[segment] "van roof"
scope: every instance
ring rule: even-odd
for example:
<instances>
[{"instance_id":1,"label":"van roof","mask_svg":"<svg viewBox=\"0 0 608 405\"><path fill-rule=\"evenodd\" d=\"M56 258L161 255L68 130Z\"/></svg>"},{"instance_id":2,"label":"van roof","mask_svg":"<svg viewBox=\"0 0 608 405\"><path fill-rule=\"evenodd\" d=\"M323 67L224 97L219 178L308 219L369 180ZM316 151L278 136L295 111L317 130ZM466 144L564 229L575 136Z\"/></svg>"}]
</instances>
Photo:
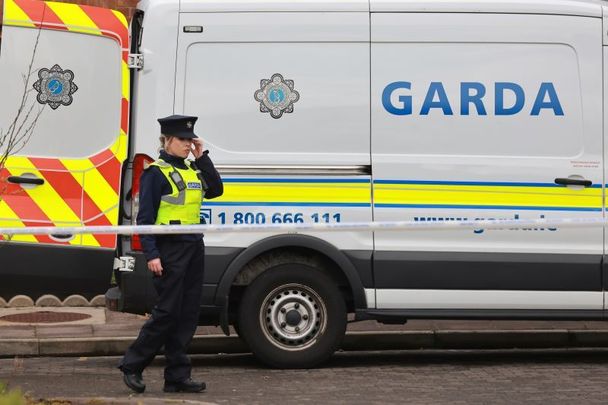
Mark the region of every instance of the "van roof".
<instances>
[{"instance_id":1,"label":"van roof","mask_svg":"<svg viewBox=\"0 0 608 405\"><path fill-rule=\"evenodd\" d=\"M231 12L255 12L259 11L282 12L337 12L341 11L348 12L358 11L369 12L369 0L181 0L181 12L218 12L222 11Z\"/></svg>"},{"instance_id":2,"label":"van roof","mask_svg":"<svg viewBox=\"0 0 608 405\"><path fill-rule=\"evenodd\" d=\"M368 12L472 12L534 14L549 14L570 15L602 17L602 5L608 5L605 1L597 0L181 0L181 12L257 12L261 11L280 12ZM143 1L154 4L155 0ZM168 0L159 0L166 3Z\"/></svg>"},{"instance_id":3,"label":"van roof","mask_svg":"<svg viewBox=\"0 0 608 405\"><path fill-rule=\"evenodd\" d=\"M551 14L602 17L602 5L608 5L605 1L597 0L370 0L372 12L402 12L406 11L417 12L463 12L496 13L535 14Z\"/></svg>"}]
</instances>

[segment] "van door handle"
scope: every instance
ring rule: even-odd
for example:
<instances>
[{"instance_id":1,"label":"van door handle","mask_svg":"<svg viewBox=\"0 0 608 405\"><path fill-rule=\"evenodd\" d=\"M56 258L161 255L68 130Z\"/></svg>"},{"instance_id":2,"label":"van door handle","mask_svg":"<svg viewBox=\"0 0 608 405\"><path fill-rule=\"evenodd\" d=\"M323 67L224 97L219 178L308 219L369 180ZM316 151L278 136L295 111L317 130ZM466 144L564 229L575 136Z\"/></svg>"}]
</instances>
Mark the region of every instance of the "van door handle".
<instances>
[{"instance_id":1,"label":"van door handle","mask_svg":"<svg viewBox=\"0 0 608 405\"><path fill-rule=\"evenodd\" d=\"M568 186L569 185L574 185L588 187L592 186L592 182L589 180L580 179L562 178L556 178L555 180L555 184Z\"/></svg>"},{"instance_id":2,"label":"van door handle","mask_svg":"<svg viewBox=\"0 0 608 405\"><path fill-rule=\"evenodd\" d=\"M72 234L50 234L49 237L53 240L60 242L68 242L74 239L74 235Z\"/></svg>"},{"instance_id":3,"label":"van door handle","mask_svg":"<svg viewBox=\"0 0 608 405\"><path fill-rule=\"evenodd\" d=\"M8 178L8 182L16 184L27 184L40 185L44 184L44 179L39 178L37 177L15 176L9 176Z\"/></svg>"}]
</instances>

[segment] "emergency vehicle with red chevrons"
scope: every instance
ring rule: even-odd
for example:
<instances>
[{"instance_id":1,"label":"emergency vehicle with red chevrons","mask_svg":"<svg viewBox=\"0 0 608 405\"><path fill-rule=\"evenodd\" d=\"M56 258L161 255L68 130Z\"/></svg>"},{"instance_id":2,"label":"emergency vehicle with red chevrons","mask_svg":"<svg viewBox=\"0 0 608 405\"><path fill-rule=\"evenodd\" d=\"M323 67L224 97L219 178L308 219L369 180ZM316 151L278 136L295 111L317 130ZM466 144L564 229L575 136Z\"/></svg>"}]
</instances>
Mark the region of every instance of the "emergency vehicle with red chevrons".
<instances>
[{"instance_id":1,"label":"emergency vehicle with red chevrons","mask_svg":"<svg viewBox=\"0 0 608 405\"><path fill-rule=\"evenodd\" d=\"M605 214L605 138L607 7L601 0L529 1L357 0L332 1L290 0L141 0L130 24L120 12L88 6L32 0L5 0L0 68L0 127L8 128L16 113L25 87L35 112L42 108L34 133L23 148L10 155L0 176L0 227L130 225L136 222L139 174L157 155L159 129L155 118L172 114L198 115L197 130L224 180L225 195L201 205L201 221L213 224L333 223L406 220L428 222L491 219L603 218ZM350 312L355 320L374 319L389 323L416 318L540 319L605 319L606 311L605 235L602 228L530 228L392 232L388 231L216 233L206 235L206 265L201 324L233 325L259 359L275 367L311 367L323 362L340 346ZM118 285L106 293L119 298L122 311L147 312L156 298L137 237L53 234L20 236L0 242L0 297L81 294L88 298L106 292L113 275ZM23 80L32 60L32 75L26 87Z\"/></svg>"}]
</instances>

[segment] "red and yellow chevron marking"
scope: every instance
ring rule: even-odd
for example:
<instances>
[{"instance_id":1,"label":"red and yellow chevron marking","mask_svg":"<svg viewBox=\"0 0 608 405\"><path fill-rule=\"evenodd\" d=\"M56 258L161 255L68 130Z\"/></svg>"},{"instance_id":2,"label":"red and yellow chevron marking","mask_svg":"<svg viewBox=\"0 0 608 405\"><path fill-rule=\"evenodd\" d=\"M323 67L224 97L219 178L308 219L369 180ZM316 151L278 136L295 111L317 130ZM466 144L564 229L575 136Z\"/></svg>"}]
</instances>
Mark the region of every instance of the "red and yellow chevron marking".
<instances>
[{"instance_id":1,"label":"red and yellow chevron marking","mask_svg":"<svg viewBox=\"0 0 608 405\"><path fill-rule=\"evenodd\" d=\"M117 11L103 8L66 3L46 2L35 0L5 0L4 25L31 27L55 30L63 30L94 35L101 35L111 37L121 44L121 48L128 52L128 23L123 14ZM126 61L126 55L122 55Z\"/></svg>"},{"instance_id":2,"label":"red and yellow chevron marking","mask_svg":"<svg viewBox=\"0 0 608 405\"><path fill-rule=\"evenodd\" d=\"M122 81L122 100L117 100L121 106L120 130L113 145L109 148L89 157L78 159L31 158L19 156L11 156L6 163L6 168L0 172L0 188L7 183L6 190L0 189L0 220L3 225L11 227L50 225L66 226L117 225L119 211L121 167L127 156L130 90L128 62L128 24L126 18L118 11L89 6L33 0L4 0L3 25L52 30L59 30L88 35L104 36L116 40L121 49ZM81 235L64 243L43 235L14 237L14 241L78 245L109 248L116 248L116 235ZM44 186L27 189L5 182L7 176L31 173L45 180Z\"/></svg>"},{"instance_id":3,"label":"red and yellow chevron marking","mask_svg":"<svg viewBox=\"0 0 608 405\"><path fill-rule=\"evenodd\" d=\"M18 176L24 173L31 173L45 181L44 186L27 189L2 181L7 186L3 193L0 205L0 221L10 227L51 225L60 226L77 226L114 225L118 224L118 211L121 168L122 162L111 148L86 159L58 159L11 156L7 162L6 168L0 173L0 180L12 175ZM116 246L116 237L112 235L88 235L84 234L66 242L58 242L46 236L38 236L23 238L15 236L15 241L35 241L43 243L57 243L112 248Z\"/></svg>"}]
</instances>

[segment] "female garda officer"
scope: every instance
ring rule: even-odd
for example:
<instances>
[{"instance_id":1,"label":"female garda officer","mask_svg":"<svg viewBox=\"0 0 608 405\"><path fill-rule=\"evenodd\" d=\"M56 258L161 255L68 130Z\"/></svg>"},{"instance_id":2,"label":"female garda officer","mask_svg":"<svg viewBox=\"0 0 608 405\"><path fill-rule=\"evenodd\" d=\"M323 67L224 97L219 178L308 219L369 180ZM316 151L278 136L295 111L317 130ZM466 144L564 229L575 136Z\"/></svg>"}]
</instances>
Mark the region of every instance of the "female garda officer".
<instances>
[{"instance_id":1,"label":"female garda officer","mask_svg":"<svg viewBox=\"0 0 608 405\"><path fill-rule=\"evenodd\" d=\"M134 343L130 346L119 365L124 375L123 380L128 387L137 392L145 391L142 373L163 345L166 359L164 392L202 392L205 388L205 382L196 382L191 379L191 364L186 352L198 324L203 280L204 252L203 235L183 234L179 235L140 235L149 270L154 274L153 282L158 295L158 300L149 320L145 323ZM200 139L194 134L193 129L197 117L174 115L158 120L161 126L161 142L163 147L159 159L150 165L141 176L139 210L136 222L141 225L162 224L199 224L201 199L219 197L223 192L222 181ZM197 159L193 162L185 159L191 154Z\"/></svg>"}]
</instances>

